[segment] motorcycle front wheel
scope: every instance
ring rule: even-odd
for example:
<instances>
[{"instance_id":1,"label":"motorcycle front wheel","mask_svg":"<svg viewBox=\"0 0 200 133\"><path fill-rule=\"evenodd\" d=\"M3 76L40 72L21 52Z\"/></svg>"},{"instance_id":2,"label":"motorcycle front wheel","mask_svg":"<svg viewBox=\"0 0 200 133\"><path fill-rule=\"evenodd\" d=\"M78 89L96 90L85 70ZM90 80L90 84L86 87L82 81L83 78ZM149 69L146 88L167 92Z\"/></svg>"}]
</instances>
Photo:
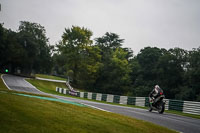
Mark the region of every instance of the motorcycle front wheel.
<instances>
[{"instance_id":1,"label":"motorcycle front wheel","mask_svg":"<svg viewBox=\"0 0 200 133\"><path fill-rule=\"evenodd\" d=\"M150 106L152 106L149 102L149 106L148 111L151 112L152 111L152 107Z\"/></svg>"}]
</instances>

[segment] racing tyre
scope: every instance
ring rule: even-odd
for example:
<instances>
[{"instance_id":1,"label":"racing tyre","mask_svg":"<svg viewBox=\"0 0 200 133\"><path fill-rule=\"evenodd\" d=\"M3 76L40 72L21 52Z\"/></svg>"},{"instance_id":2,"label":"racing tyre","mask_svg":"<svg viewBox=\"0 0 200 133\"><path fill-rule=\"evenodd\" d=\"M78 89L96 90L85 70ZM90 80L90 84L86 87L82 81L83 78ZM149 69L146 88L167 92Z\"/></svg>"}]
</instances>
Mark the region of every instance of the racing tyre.
<instances>
[{"instance_id":1,"label":"racing tyre","mask_svg":"<svg viewBox=\"0 0 200 133\"><path fill-rule=\"evenodd\" d=\"M159 107L158 111L161 115L164 111L165 109L165 104L163 104Z\"/></svg>"}]
</instances>

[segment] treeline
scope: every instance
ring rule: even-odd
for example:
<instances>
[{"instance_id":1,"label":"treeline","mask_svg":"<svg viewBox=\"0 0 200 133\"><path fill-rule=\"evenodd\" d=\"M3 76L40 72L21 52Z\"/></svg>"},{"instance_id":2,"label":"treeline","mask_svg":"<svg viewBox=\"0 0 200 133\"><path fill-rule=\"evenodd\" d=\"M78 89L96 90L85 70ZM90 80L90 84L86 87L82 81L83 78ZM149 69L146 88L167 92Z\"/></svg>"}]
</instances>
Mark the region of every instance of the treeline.
<instances>
[{"instance_id":1,"label":"treeline","mask_svg":"<svg viewBox=\"0 0 200 133\"><path fill-rule=\"evenodd\" d=\"M9 66L15 72L17 68L24 72L47 73L57 75L63 75L69 78L74 87L93 92L109 93L111 94L135 96L147 96L157 83L164 91L167 98L174 99L200 101L200 47L189 51L179 48L173 48L168 50L155 47L144 47L137 55L133 55L133 51L129 48L121 47L125 40L120 38L118 34L108 32L104 35L93 40L91 38L93 34L89 29L83 27L73 26L65 30L59 43L54 48L48 44L48 40L45 34L45 29L38 24L27 22L22 22L17 33L6 29L1 25L0 34L0 48L1 52L0 63L0 67Z\"/></svg>"},{"instance_id":2,"label":"treeline","mask_svg":"<svg viewBox=\"0 0 200 133\"><path fill-rule=\"evenodd\" d=\"M175 48L167 50L165 49L161 49L154 47L147 47L142 49L139 54L132 59L130 63L132 72L131 73L131 79L133 87L133 93L138 96L145 96L149 91L149 87L156 85L154 84L158 84L162 87L167 98L174 99L189 100L193 100L200 101L200 48L194 49L190 51L185 50L180 48Z\"/></svg>"},{"instance_id":3,"label":"treeline","mask_svg":"<svg viewBox=\"0 0 200 133\"><path fill-rule=\"evenodd\" d=\"M46 32L44 27L39 24L35 23L25 22L27 21L21 21L18 29L17 32L13 31L9 29L9 30L3 27L3 24L0 24L0 71L3 72L7 69L9 73L22 73L26 74L37 73L49 73L51 72L51 68L53 67L51 59L51 47L48 42L48 38L46 36Z\"/></svg>"}]
</instances>

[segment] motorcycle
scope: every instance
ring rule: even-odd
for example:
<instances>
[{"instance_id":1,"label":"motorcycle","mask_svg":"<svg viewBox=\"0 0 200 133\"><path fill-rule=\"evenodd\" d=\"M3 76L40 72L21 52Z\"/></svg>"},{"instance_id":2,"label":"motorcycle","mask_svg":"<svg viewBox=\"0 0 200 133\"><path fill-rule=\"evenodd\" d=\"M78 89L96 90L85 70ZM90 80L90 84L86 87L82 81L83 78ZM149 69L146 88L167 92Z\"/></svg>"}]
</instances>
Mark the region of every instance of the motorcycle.
<instances>
[{"instance_id":1,"label":"motorcycle","mask_svg":"<svg viewBox=\"0 0 200 133\"><path fill-rule=\"evenodd\" d=\"M161 115L163 113L165 109L165 105L166 101L164 101L165 96L163 96L165 95L161 92L159 96L155 99L153 99L149 97L149 112L153 111L151 110L155 110L158 111Z\"/></svg>"}]
</instances>

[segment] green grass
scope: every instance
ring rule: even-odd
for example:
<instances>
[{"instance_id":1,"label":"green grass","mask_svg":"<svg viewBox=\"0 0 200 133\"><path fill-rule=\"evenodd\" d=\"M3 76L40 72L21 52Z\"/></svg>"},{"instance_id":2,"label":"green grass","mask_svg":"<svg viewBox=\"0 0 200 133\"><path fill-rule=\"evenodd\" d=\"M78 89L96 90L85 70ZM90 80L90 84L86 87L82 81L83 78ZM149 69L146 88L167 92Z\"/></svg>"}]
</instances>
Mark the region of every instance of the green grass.
<instances>
[{"instance_id":1,"label":"green grass","mask_svg":"<svg viewBox=\"0 0 200 133\"><path fill-rule=\"evenodd\" d=\"M44 78L48 79L59 80L67 81L66 80L65 78L62 78L54 76L47 75L41 74L35 74L36 77Z\"/></svg>"},{"instance_id":2,"label":"green grass","mask_svg":"<svg viewBox=\"0 0 200 133\"><path fill-rule=\"evenodd\" d=\"M8 89L3 82L3 81L4 80L0 79L0 90L4 90L8 91ZM2 74L0 74L0 78L1 77Z\"/></svg>"},{"instance_id":3,"label":"green grass","mask_svg":"<svg viewBox=\"0 0 200 133\"><path fill-rule=\"evenodd\" d=\"M38 89L44 92L53 94L57 94L59 93L55 91L56 89L56 87L65 88L67 88L65 83L52 82L48 81L39 80L33 79L26 79L27 81L33 85Z\"/></svg>"},{"instance_id":4,"label":"green grass","mask_svg":"<svg viewBox=\"0 0 200 133\"><path fill-rule=\"evenodd\" d=\"M195 118L200 119L200 115L191 114L185 113L183 113L179 111L168 110L165 112L170 113L183 116Z\"/></svg>"},{"instance_id":5,"label":"green grass","mask_svg":"<svg viewBox=\"0 0 200 133\"><path fill-rule=\"evenodd\" d=\"M37 133L70 133L127 133L157 133L155 132L164 133L174 133L174 131L168 129L163 127L157 126L148 122L143 121L134 119L124 116L112 113L105 112L93 109L86 107L81 107L69 104L66 104L57 102L49 101L27 97L15 95L10 92L6 93L0 93L0 106L1 104L0 113L0 132L3 133Z\"/></svg>"},{"instance_id":6,"label":"green grass","mask_svg":"<svg viewBox=\"0 0 200 133\"><path fill-rule=\"evenodd\" d=\"M46 81L42 81L33 79L28 79L26 80L35 86L35 87L44 92L54 94L63 96L72 97L76 98L81 99L92 101L103 103L105 103L115 105L125 106L129 107L138 108L147 109L147 107L142 107L131 105L123 105L115 103L110 103L102 101L99 101L93 100L77 97L72 96L68 95L61 94L55 91L56 87L65 88L66 88L66 85L63 83L58 83ZM166 110L165 112L179 115L184 116L200 119L200 115L196 115L192 114L184 113L178 111Z\"/></svg>"}]
</instances>

